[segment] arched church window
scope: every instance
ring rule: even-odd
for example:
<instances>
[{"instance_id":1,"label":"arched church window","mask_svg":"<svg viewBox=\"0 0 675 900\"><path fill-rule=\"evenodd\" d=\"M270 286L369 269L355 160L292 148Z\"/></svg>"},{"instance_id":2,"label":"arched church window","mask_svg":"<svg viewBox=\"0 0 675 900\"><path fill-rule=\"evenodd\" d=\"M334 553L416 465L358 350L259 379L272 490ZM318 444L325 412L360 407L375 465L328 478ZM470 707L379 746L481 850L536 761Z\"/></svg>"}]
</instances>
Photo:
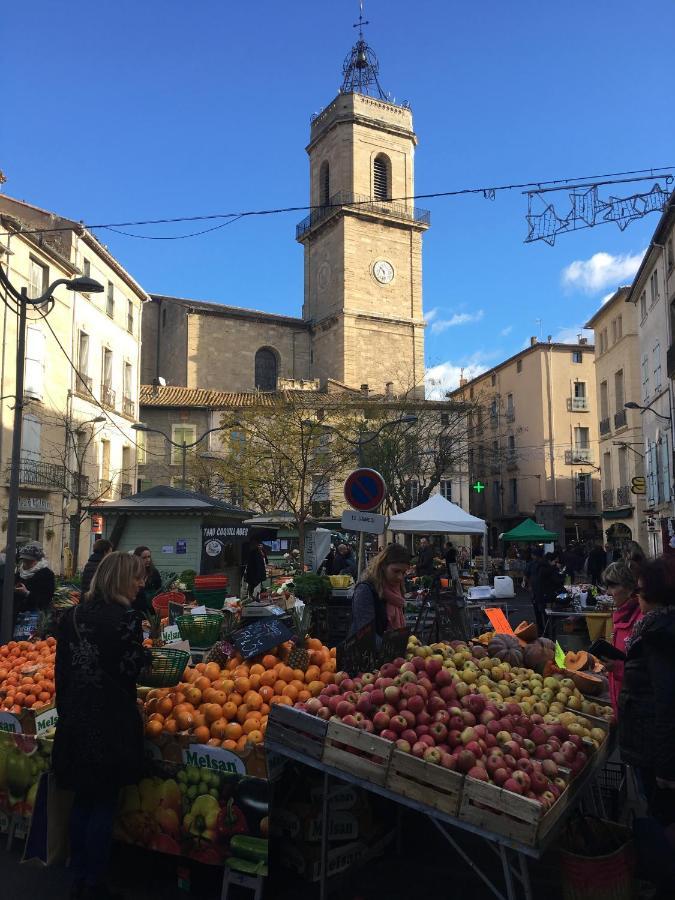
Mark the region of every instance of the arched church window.
<instances>
[{"instance_id":1,"label":"arched church window","mask_svg":"<svg viewBox=\"0 0 675 900\"><path fill-rule=\"evenodd\" d=\"M330 193L330 173L328 160L321 163L319 181L320 195L319 204L326 207L329 203Z\"/></svg>"},{"instance_id":2,"label":"arched church window","mask_svg":"<svg viewBox=\"0 0 675 900\"><path fill-rule=\"evenodd\" d=\"M264 391L275 391L277 387L277 372L278 366L276 353L271 349L264 346L256 352L255 359L255 385L257 389Z\"/></svg>"},{"instance_id":3,"label":"arched church window","mask_svg":"<svg viewBox=\"0 0 675 900\"><path fill-rule=\"evenodd\" d=\"M373 164L373 197L377 200L385 200L389 199L391 195L390 186L390 162L388 157L383 154L378 154L375 158Z\"/></svg>"}]
</instances>

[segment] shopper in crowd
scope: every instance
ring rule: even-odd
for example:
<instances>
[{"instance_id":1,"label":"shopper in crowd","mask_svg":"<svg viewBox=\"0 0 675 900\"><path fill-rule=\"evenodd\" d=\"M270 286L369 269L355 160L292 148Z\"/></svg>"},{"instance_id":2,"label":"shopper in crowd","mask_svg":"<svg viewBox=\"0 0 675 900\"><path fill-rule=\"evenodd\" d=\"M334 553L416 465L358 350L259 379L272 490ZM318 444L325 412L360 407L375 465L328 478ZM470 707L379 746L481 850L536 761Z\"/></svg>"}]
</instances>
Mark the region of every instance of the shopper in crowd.
<instances>
[{"instance_id":1,"label":"shopper in crowd","mask_svg":"<svg viewBox=\"0 0 675 900\"><path fill-rule=\"evenodd\" d=\"M444 557L446 565L447 574L450 586L456 586L459 581L459 572L457 562L457 551L451 541L448 541L446 545Z\"/></svg>"},{"instance_id":2,"label":"shopper in crowd","mask_svg":"<svg viewBox=\"0 0 675 900\"><path fill-rule=\"evenodd\" d=\"M338 575L350 575L355 581L357 578L357 562L350 546L344 543L340 543L337 548L334 560L331 574Z\"/></svg>"},{"instance_id":3,"label":"shopper in crowd","mask_svg":"<svg viewBox=\"0 0 675 900\"><path fill-rule=\"evenodd\" d=\"M626 658L619 701L618 727L619 745L623 761L635 767L639 782L647 799L651 815L665 825L675 822L675 604L675 562L665 556L644 563L638 578L638 596L642 617L634 626L632 633L626 642Z\"/></svg>"},{"instance_id":4,"label":"shopper in crowd","mask_svg":"<svg viewBox=\"0 0 675 900\"><path fill-rule=\"evenodd\" d=\"M598 585L601 580L602 574L608 563L606 550L600 542L596 542L588 554L586 565L586 572L588 580L594 585Z\"/></svg>"},{"instance_id":5,"label":"shopper in crowd","mask_svg":"<svg viewBox=\"0 0 675 900\"><path fill-rule=\"evenodd\" d=\"M427 537L422 537L419 545L416 566L416 574L419 576L429 576L434 574L434 550Z\"/></svg>"},{"instance_id":6,"label":"shopper in crowd","mask_svg":"<svg viewBox=\"0 0 675 900\"><path fill-rule=\"evenodd\" d=\"M619 561L610 564L604 572L602 578L607 593L613 598L616 608L613 614L613 645L624 654L626 649L626 643L630 636L636 623L642 616L637 594L637 577L627 562ZM615 714L618 708L618 700L623 679L624 663L618 660L602 660L609 672L609 683L610 695Z\"/></svg>"},{"instance_id":7,"label":"shopper in crowd","mask_svg":"<svg viewBox=\"0 0 675 900\"><path fill-rule=\"evenodd\" d=\"M94 575L102 560L113 550L113 546L111 542L105 539L99 539L94 542L92 552L82 571L80 590L83 596L88 592Z\"/></svg>"},{"instance_id":8,"label":"shopper in crowd","mask_svg":"<svg viewBox=\"0 0 675 900\"><path fill-rule=\"evenodd\" d=\"M134 603L134 608L143 615L153 611L152 602L153 596L161 589L162 583L161 575L154 565L150 549L146 546L139 546L133 551L133 555L141 559L144 567L145 575L144 583L139 591Z\"/></svg>"},{"instance_id":9,"label":"shopper in crowd","mask_svg":"<svg viewBox=\"0 0 675 900\"><path fill-rule=\"evenodd\" d=\"M251 536L249 540L249 549L244 571L244 577L247 583L249 596L253 596L254 592L260 587L267 576L267 571L265 557L261 547L261 542L257 536Z\"/></svg>"},{"instance_id":10,"label":"shopper in crowd","mask_svg":"<svg viewBox=\"0 0 675 900\"><path fill-rule=\"evenodd\" d=\"M325 575L330 575L335 574L333 570L337 553L335 545L331 544L329 551L322 565L322 568Z\"/></svg>"},{"instance_id":11,"label":"shopper in crowd","mask_svg":"<svg viewBox=\"0 0 675 900\"><path fill-rule=\"evenodd\" d=\"M577 573L583 567L583 560L580 560L578 549L575 542L571 542L562 554L562 561L567 574L570 578L570 584L574 584Z\"/></svg>"},{"instance_id":12,"label":"shopper in crowd","mask_svg":"<svg viewBox=\"0 0 675 900\"><path fill-rule=\"evenodd\" d=\"M143 774L143 725L136 699L136 681L144 662L140 616L132 606L146 579L146 571L140 556L113 551L101 561L84 601L65 613L59 626L55 670L58 719L52 757L53 769L59 787L75 792L70 822L70 855L74 882L71 896L91 900L108 900L113 896L104 883L112 841L113 823L120 787L137 782Z\"/></svg>"},{"instance_id":13,"label":"shopper in crowd","mask_svg":"<svg viewBox=\"0 0 675 900\"><path fill-rule=\"evenodd\" d=\"M388 628L405 628L403 583L410 564L410 554L404 546L392 543L387 546L372 559L353 592L351 634L373 622L377 642Z\"/></svg>"},{"instance_id":14,"label":"shopper in crowd","mask_svg":"<svg viewBox=\"0 0 675 900\"><path fill-rule=\"evenodd\" d=\"M623 557L630 566L637 577L640 569L647 559L646 555L639 543L630 540L624 548Z\"/></svg>"},{"instance_id":15,"label":"shopper in crowd","mask_svg":"<svg viewBox=\"0 0 675 900\"><path fill-rule=\"evenodd\" d=\"M53 599L56 586L54 573L50 568L41 545L36 542L30 542L22 547L18 553L19 564L15 576L14 603L14 616L21 612L43 610L47 608Z\"/></svg>"},{"instance_id":16,"label":"shopper in crowd","mask_svg":"<svg viewBox=\"0 0 675 900\"><path fill-rule=\"evenodd\" d=\"M546 623L545 609L553 602L564 586L564 579L558 555L548 552L539 561L534 582L535 586L533 590L533 608L538 631L540 635L544 634Z\"/></svg>"}]
</instances>

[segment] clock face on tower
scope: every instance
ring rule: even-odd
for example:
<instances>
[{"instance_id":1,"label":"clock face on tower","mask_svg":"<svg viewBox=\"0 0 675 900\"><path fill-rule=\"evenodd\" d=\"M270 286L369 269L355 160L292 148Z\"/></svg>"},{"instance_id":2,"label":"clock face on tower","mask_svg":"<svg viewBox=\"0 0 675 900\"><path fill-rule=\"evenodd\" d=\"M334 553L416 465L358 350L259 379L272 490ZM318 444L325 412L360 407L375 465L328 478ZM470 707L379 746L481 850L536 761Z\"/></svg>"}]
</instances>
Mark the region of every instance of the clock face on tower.
<instances>
[{"instance_id":1,"label":"clock face on tower","mask_svg":"<svg viewBox=\"0 0 675 900\"><path fill-rule=\"evenodd\" d=\"M372 271L375 278L379 283L385 285L392 282L394 275L394 270L392 264L386 260L379 260L374 263Z\"/></svg>"}]
</instances>

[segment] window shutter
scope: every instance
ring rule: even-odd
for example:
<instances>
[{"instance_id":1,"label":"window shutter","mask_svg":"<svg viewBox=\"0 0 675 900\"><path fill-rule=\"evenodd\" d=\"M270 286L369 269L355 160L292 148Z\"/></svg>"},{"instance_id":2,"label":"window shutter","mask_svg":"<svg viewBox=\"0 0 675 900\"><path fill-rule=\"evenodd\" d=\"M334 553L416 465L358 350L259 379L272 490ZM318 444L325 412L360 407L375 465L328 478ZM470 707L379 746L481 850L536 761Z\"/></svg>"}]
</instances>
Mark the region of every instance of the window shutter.
<instances>
[{"instance_id":1,"label":"window shutter","mask_svg":"<svg viewBox=\"0 0 675 900\"><path fill-rule=\"evenodd\" d=\"M39 460L41 447L41 422L33 416L28 415L23 418L22 428L21 451L21 460Z\"/></svg>"},{"instance_id":2,"label":"window shutter","mask_svg":"<svg viewBox=\"0 0 675 900\"><path fill-rule=\"evenodd\" d=\"M662 485L661 493L663 502L669 502L671 499L671 487L670 454L668 434L663 434L661 440L661 463Z\"/></svg>"},{"instance_id":3,"label":"window shutter","mask_svg":"<svg viewBox=\"0 0 675 900\"><path fill-rule=\"evenodd\" d=\"M373 165L373 195L375 200L387 200L389 195L388 188L388 162L385 156L380 155L375 158Z\"/></svg>"},{"instance_id":4,"label":"window shutter","mask_svg":"<svg viewBox=\"0 0 675 900\"><path fill-rule=\"evenodd\" d=\"M656 461L655 446L648 440L646 462L647 460L647 483L648 503L651 507L656 501Z\"/></svg>"},{"instance_id":5,"label":"window shutter","mask_svg":"<svg viewBox=\"0 0 675 900\"><path fill-rule=\"evenodd\" d=\"M45 336L37 327L29 326L27 330L26 353L24 376L24 395L42 401L44 389L44 358Z\"/></svg>"}]
</instances>

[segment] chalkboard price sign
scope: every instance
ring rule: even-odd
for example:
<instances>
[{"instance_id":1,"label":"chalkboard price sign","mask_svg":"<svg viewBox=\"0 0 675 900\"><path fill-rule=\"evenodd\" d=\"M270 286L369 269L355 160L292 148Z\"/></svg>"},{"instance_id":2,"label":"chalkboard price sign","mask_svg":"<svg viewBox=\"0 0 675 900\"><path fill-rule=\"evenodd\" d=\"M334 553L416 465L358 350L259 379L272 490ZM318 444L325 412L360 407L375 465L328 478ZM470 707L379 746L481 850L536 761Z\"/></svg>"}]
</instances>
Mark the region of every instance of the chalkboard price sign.
<instances>
[{"instance_id":1,"label":"chalkboard price sign","mask_svg":"<svg viewBox=\"0 0 675 900\"><path fill-rule=\"evenodd\" d=\"M361 672L372 671L377 668L377 655L375 645L375 637L374 626L372 621L349 637L337 647L337 671L347 671L351 676Z\"/></svg>"},{"instance_id":2,"label":"chalkboard price sign","mask_svg":"<svg viewBox=\"0 0 675 900\"><path fill-rule=\"evenodd\" d=\"M233 633L230 639L231 643L238 649L244 659L265 653L274 647L292 638L292 633L286 625L276 617L269 617L251 623Z\"/></svg>"}]
</instances>

